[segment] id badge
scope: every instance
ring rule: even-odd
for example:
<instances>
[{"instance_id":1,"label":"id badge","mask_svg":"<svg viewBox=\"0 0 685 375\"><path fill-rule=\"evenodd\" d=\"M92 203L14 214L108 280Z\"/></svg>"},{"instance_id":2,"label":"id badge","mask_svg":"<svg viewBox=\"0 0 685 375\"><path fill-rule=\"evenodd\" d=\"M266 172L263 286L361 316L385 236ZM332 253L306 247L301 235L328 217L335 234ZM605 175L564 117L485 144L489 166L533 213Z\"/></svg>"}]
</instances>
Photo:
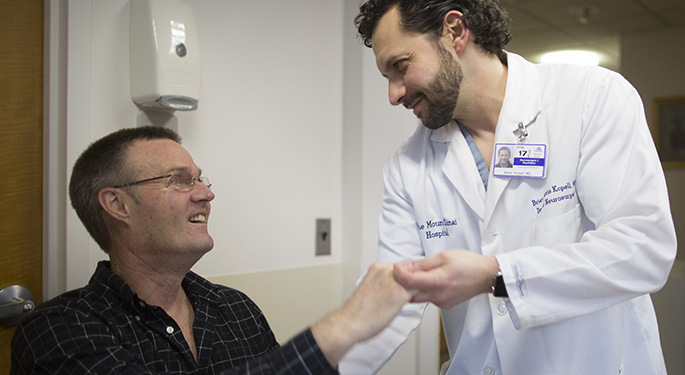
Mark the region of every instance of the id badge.
<instances>
[{"instance_id":1,"label":"id badge","mask_svg":"<svg viewBox=\"0 0 685 375\"><path fill-rule=\"evenodd\" d=\"M493 175L497 177L532 178L541 179L546 178L546 144L522 144L498 143L495 145L496 157L496 163L493 168Z\"/></svg>"}]
</instances>

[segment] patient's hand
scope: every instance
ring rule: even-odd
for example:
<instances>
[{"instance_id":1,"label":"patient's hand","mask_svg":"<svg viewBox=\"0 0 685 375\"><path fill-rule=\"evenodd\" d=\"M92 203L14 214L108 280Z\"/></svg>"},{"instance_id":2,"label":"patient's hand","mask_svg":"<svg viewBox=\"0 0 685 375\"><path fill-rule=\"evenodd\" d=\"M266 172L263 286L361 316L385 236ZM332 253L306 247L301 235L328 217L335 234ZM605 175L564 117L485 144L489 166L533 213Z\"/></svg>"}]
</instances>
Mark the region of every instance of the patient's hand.
<instances>
[{"instance_id":1,"label":"patient's hand","mask_svg":"<svg viewBox=\"0 0 685 375\"><path fill-rule=\"evenodd\" d=\"M393 265L377 263L370 267L366 275L353 295L347 300L343 306L312 327L312 331L319 345L331 364L335 367L345 353L356 343L373 337L386 327L399 312L402 306L410 300L414 293L405 289L402 285L396 282L393 273Z\"/></svg>"}]
</instances>

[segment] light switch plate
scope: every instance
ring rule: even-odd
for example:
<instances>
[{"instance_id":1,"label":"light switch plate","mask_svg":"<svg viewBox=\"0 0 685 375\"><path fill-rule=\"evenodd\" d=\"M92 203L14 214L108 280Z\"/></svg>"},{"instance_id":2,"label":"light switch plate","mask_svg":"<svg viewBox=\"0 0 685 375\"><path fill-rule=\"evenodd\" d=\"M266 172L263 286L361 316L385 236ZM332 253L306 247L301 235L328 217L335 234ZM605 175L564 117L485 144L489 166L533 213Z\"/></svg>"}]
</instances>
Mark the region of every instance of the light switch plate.
<instances>
[{"instance_id":1,"label":"light switch plate","mask_svg":"<svg viewBox=\"0 0 685 375\"><path fill-rule=\"evenodd\" d=\"M331 219L327 218L317 218L316 222L315 256L327 255L331 255Z\"/></svg>"}]
</instances>

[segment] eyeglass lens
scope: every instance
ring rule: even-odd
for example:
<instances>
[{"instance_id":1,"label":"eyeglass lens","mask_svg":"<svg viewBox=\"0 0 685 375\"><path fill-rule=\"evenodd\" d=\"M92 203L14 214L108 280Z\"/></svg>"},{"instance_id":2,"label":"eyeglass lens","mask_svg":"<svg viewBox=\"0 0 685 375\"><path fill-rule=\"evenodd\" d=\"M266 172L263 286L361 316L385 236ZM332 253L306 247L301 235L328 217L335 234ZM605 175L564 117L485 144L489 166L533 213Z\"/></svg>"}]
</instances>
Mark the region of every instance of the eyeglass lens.
<instances>
[{"instance_id":1,"label":"eyeglass lens","mask_svg":"<svg viewBox=\"0 0 685 375\"><path fill-rule=\"evenodd\" d=\"M189 189L193 188L196 180L208 187L211 187L211 184L209 180L206 176L193 177L189 172L185 171L179 171L173 175L170 181L170 184L179 189Z\"/></svg>"}]
</instances>

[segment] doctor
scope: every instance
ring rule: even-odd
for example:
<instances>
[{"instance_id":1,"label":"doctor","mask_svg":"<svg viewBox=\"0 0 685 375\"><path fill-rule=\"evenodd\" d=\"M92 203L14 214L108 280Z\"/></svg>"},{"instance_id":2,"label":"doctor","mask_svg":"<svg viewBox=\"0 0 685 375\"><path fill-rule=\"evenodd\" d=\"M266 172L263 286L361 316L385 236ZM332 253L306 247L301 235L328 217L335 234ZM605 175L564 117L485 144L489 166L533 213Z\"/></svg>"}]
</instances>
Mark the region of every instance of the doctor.
<instances>
[{"instance_id":1,"label":"doctor","mask_svg":"<svg viewBox=\"0 0 685 375\"><path fill-rule=\"evenodd\" d=\"M355 21L364 43L373 49L380 72L388 81L390 103L411 109L423 124L384 167L385 188L379 226L379 261L396 263L394 277L406 287L420 289L413 302L431 302L442 308L442 317L451 359L442 369L449 374L666 374L655 314L649 294L663 287L676 253L676 240L662 169L646 122L642 102L636 90L620 75L602 68L565 65L536 65L502 49L510 39L508 17L495 0L369 0L363 4ZM374 374L419 324L425 304L409 304L381 335L351 350L339 366L343 374ZM512 168L492 168L499 148L511 149Z\"/></svg>"}]
</instances>

